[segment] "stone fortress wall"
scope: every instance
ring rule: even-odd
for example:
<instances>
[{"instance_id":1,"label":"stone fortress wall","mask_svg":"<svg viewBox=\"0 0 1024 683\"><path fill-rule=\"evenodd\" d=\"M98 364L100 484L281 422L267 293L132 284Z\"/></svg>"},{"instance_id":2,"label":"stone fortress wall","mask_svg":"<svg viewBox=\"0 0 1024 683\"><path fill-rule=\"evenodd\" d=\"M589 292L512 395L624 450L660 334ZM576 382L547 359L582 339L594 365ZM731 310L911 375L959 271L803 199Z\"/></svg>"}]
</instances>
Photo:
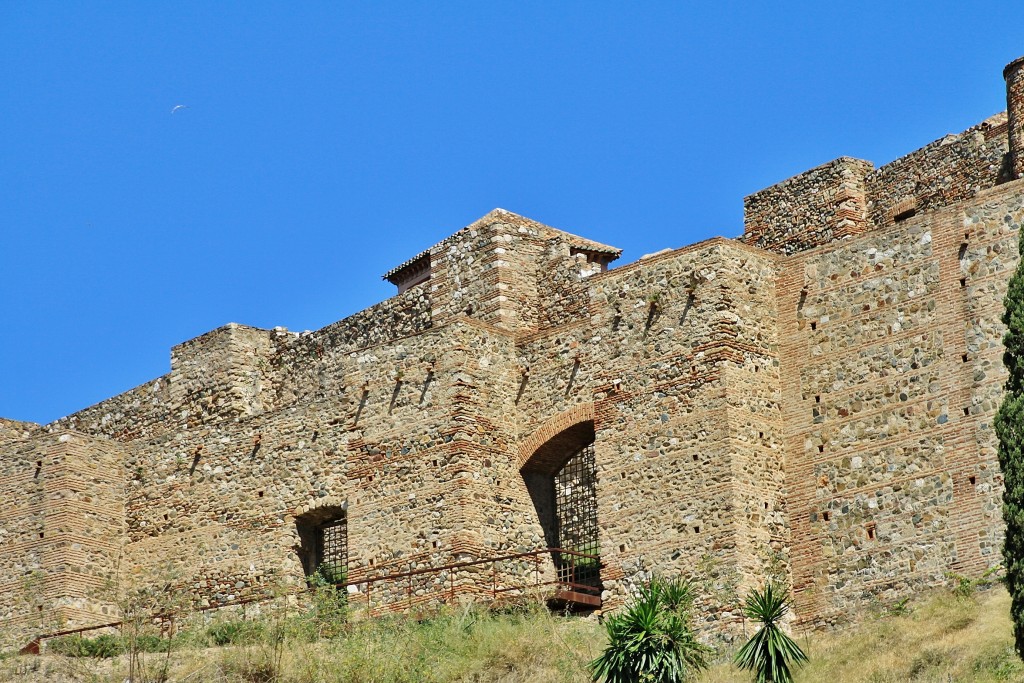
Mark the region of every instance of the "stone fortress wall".
<instances>
[{"instance_id":1,"label":"stone fortress wall","mask_svg":"<svg viewBox=\"0 0 1024 683\"><path fill-rule=\"evenodd\" d=\"M817 624L837 622L871 601L890 602L945 579L946 571L977 575L1000 561L1002 485L991 424L1003 383L1001 301L1014 266L1024 202L1024 61L1006 67L1009 111L882 167L843 157L746 198L743 239L717 238L606 270L619 251L497 209L389 273L401 294L320 330L302 334L231 324L174 347L169 374L46 426L0 421L0 489L13 504L0 509L0 614L8 638L109 621L117 615L116 587L172 584L195 608L228 605L304 585L302 522L342 511L347 520L347 579L353 604L395 609L553 578L558 570L544 555L472 570L424 575L399 583L366 583L378 576L553 547L547 480L573 451L593 439L603 606L613 608L651 571L712 576L716 586L701 606L727 630L737 593L772 572L793 583L799 619Z\"/></svg>"}]
</instances>

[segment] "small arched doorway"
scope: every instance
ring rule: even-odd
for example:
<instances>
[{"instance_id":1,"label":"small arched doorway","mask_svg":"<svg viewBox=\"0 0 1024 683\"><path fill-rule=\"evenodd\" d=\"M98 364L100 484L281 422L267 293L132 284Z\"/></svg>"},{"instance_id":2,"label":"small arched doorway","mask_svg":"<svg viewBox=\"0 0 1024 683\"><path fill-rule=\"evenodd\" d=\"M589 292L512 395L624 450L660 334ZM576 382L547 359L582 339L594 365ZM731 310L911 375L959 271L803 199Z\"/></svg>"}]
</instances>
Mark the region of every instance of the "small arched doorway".
<instances>
[{"instance_id":1,"label":"small arched doorway","mask_svg":"<svg viewBox=\"0 0 1024 683\"><path fill-rule=\"evenodd\" d=\"M595 435L593 421L587 420L563 429L541 444L522 466L521 472L535 508L553 561L557 581L562 587L563 600L585 606L599 606L601 590L599 530L598 524L596 460L594 446Z\"/></svg>"}]
</instances>

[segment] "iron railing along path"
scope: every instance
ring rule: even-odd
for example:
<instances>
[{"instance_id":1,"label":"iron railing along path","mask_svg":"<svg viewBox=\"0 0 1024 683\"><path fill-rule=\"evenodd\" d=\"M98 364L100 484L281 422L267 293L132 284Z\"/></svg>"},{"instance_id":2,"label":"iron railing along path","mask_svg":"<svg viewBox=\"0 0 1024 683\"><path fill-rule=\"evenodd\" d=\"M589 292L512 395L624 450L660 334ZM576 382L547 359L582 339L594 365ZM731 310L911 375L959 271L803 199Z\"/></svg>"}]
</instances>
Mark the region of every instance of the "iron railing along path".
<instances>
[{"instance_id":1,"label":"iron railing along path","mask_svg":"<svg viewBox=\"0 0 1024 683\"><path fill-rule=\"evenodd\" d=\"M449 601L454 601L458 595L490 596L492 602L514 591L537 590L549 586L555 587L551 598L566 604L588 608L601 607L601 586L595 568L600 566L600 556L562 548L547 548L525 552L390 573L374 577L355 578L336 585L345 590L350 600L360 593L365 593L367 616L407 610L424 603L443 602L446 594ZM113 621L105 623L47 633L34 638L20 650L20 654L39 654L44 641L60 637L122 627L124 621ZM525 559L534 563L533 581L516 585L505 585L506 574L499 585L498 563ZM383 584L405 583L405 601L389 601L376 610L372 606L373 587ZM418 577L443 574L447 572L448 591L434 591L414 596L413 580ZM456 584L457 571L489 566L487 585ZM189 613L201 613L226 608L270 601L285 596L260 596L188 610ZM555 578L541 580L542 566L547 557L555 559ZM156 613L150 616L151 621L172 625L181 614ZM289 593L295 595L307 593L316 588L304 588ZM356 586L356 593L347 593L348 586ZM358 589L364 585L365 591Z\"/></svg>"}]
</instances>

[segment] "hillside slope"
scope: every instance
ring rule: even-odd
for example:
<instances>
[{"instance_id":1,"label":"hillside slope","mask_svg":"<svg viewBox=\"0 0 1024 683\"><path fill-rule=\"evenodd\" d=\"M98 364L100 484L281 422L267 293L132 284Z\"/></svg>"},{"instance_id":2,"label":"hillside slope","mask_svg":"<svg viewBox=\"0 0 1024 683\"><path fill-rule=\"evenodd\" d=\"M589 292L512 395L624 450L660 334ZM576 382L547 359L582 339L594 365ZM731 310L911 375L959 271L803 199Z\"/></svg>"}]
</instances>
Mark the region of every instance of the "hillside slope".
<instances>
[{"instance_id":1,"label":"hillside slope","mask_svg":"<svg viewBox=\"0 0 1024 683\"><path fill-rule=\"evenodd\" d=\"M336 682L425 683L465 682L544 683L587 680L586 665L604 646L603 628L593 619L560 618L539 609L509 614L494 614L468 609L444 614L422 621L400 618L355 624L332 639L311 640L308 624L300 622L249 622L248 632L235 622L215 624L181 635L169 663L169 680L193 683L332 683ZM811 664L798 672L797 683L905 683L987 683L1024 682L1024 665L1013 654L1007 592L1000 586L968 598L957 598L945 591L880 614L842 633L797 633L798 640L811 656ZM128 677L128 663L125 654L109 660L51 655L41 657L9 656L0 661L0 681L120 683ZM745 683L751 680L728 663L731 652L720 652L718 664L698 679L702 683ZM142 654L148 682L157 680L165 655ZM221 647L209 647L215 639L237 643ZM283 640L269 636L284 624Z\"/></svg>"}]
</instances>

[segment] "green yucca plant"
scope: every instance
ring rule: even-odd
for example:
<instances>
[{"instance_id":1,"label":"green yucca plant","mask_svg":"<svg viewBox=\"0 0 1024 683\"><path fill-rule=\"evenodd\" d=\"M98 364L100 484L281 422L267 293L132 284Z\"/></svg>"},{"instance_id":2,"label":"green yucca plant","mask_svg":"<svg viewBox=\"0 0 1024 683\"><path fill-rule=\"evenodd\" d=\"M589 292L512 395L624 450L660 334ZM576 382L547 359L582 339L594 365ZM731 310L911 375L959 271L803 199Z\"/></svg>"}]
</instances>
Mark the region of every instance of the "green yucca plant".
<instances>
[{"instance_id":1,"label":"green yucca plant","mask_svg":"<svg viewBox=\"0 0 1024 683\"><path fill-rule=\"evenodd\" d=\"M734 661L741 669L755 672L755 683L791 683L793 679L789 666L790 662L800 665L809 660L795 641L784 632L779 623L789 610L789 598L787 592L769 583L763 591L754 590L747 596L744 611L747 617L761 624L760 628L736 654Z\"/></svg>"},{"instance_id":2,"label":"green yucca plant","mask_svg":"<svg viewBox=\"0 0 1024 683\"><path fill-rule=\"evenodd\" d=\"M690 621L690 611L693 601L693 591L689 582L679 579L668 580L656 578L640 589L639 593L623 612L611 616L606 622L609 643L602 654L589 665L595 679L609 683L681 683L697 672L707 668L711 649L698 642L693 632Z\"/></svg>"}]
</instances>

